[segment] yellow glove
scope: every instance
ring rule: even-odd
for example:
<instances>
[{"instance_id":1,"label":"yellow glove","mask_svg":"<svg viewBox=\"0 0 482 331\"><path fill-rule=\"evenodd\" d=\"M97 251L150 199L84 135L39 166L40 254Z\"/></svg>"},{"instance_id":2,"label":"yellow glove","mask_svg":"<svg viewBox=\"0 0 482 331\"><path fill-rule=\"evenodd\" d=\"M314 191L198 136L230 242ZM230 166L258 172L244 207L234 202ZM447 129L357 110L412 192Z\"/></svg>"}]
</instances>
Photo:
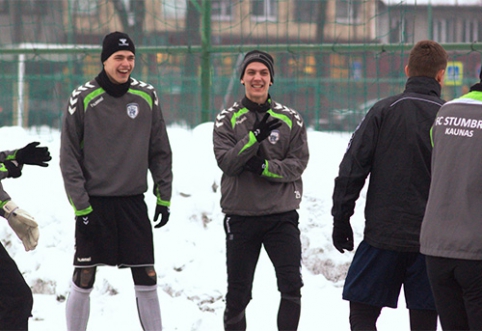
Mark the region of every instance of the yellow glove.
<instances>
[{"instance_id":1,"label":"yellow glove","mask_svg":"<svg viewBox=\"0 0 482 331\"><path fill-rule=\"evenodd\" d=\"M24 210L19 208L14 202L10 200L3 207L5 214L5 218L7 219L10 226L14 231L22 242L24 246L26 251L34 250L38 244L39 234L38 224L33 220L35 219Z\"/></svg>"}]
</instances>

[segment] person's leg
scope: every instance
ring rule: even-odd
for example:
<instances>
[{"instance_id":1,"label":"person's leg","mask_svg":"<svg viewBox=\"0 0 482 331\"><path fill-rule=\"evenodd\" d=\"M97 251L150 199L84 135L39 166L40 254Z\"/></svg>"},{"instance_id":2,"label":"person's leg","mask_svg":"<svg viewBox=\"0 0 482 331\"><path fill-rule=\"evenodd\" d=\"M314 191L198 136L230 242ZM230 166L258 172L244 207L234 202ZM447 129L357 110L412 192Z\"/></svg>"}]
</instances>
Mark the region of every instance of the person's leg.
<instances>
[{"instance_id":1,"label":"person's leg","mask_svg":"<svg viewBox=\"0 0 482 331\"><path fill-rule=\"evenodd\" d=\"M278 313L277 320L278 330L288 331L297 330L299 322L301 310L301 297L300 290L297 290L290 293L282 293Z\"/></svg>"},{"instance_id":2,"label":"person's leg","mask_svg":"<svg viewBox=\"0 0 482 331\"><path fill-rule=\"evenodd\" d=\"M131 270L135 286L136 299L140 322L144 331L158 331L162 330L162 324L159 301L157 291L157 276L154 267L132 267Z\"/></svg>"},{"instance_id":3,"label":"person's leg","mask_svg":"<svg viewBox=\"0 0 482 331\"><path fill-rule=\"evenodd\" d=\"M437 314L434 300L427 272L425 260L425 256L419 253L413 253L405 253L406 261L406 269L404 283L404 289L407 306L409 310L411 331L436 331L437 327Z\"/></svg>"},{"instance_id":4,"label":"person's leg","mask_svg":"<svg viewBox=\"0 0 482 331\"><path fill-rule=\"evenodd\" d=\"M15 262L10 256L1 243L0 246L0 330L28 330L28 321L31 314L33 303L33 299L31 289L26 283Z\"/></svg>"},{"instance_id":5,"label":"person's leg","mask_svg":"<svg viewBox=\"0 0 482 331\"><path fill-rule=\"evenodd\" d=\"M136 304L141 325L143 330L154 331L162 330L162 323L159 300L157 290L157 275L154 268L154 256L153 235L152 226L148 214L147 206L144 200L144 195L140 195L112 198L110 203L115 211L114 218L116 223L115 227L117 230L117 245L119 259L117 262L120 267L130 267L133 279L136 298Z\"/></svg>"},{"instance_id":6,"label":"person's leg","mask_svg":"<svg viewBox=\"0 0 482 331\"><path fill-rule=\"evenodd\" d=\"M246 321L245 310L251 298L253 278L261 247L261 242L256 235L258 222L254 220L256 218L235 216L226 216L224 222L224 226L226 234L226 248L227 264L228 286L226 297L226 308L224 314L224 326L225 330L246 330Z\"/></svg>"},{"instance_id":7,"label":"person's leg","mask_svg":"<svg viewBox=\"0 0 482 331\"><path fill-rule=\"evenodd\" d=\"M377 331L376 324L382 308L362 303L352 302L350 300L350 314L349 318L350 324L350 329L353 331Z\"/></svg>"},{"instance_id":8,"label":"person's leg","mask_svg":"<svg viewBox=\"0 0 482 331\"><path fill-rule=\"evenodd\" d=\"M458 264L455 270L455 278L461 286L463 291L463 297L468 324L470 330L482 330L482 261L478 260L458 260Z\"/></svg>"},{"instance_id":9,"label":"person's leg","mask_svg":"<svg viewBox=\"0 0 482 331\"><path fill-rule=\"evenodd\" d=\"M276 274L278 286L281 296L277 322L279 330L297 330L299 322L301 309L301 294L300 290L303 285L301 274L301 251L300 232L298 228L298 213L295 211L266 217L265 225L270 226L264 236L263 243L267 253L274 266Z\"/></svg>"},{"instance_id":10,"label":"person's leg","mask_svg":"<svg viewBox=\"0 0 482 331\"><path fill-rule=\"evenodd\" d=\"M441 325L444 330L469 330L468 321L463 298L463 290L457 281L454 274L457 260L430 256L426 256L427 271L435 300L435 302Z\"/></svg>"},{"instance_id":11,"label":"person's leg","mask_svg":"<svg viewBox=\"0 0 482 331\"><path fill-rule=\"evenodd\" d=\"M91 267L89 268L75 268L69 296L66 303L66 311L67 331L82 331L86 330L90 313L90 294L92 290L95 279L96 267Z\"/></svg>"},{"instance_id":12,"label":"person's leg","mask_svg":"<svg viewBox=\"0 0 482 331\"><path fill-rule=\"evenodd\" d=\"M396 308L405 272L405 268L403 262L403 255L399 252L375 248L367 243L366 241L362 241L358 247L345 279L342 295L343 299L350 302L350 323L352 326L352 330L363 330L363 328L368 328L368 330L376 330L376 323L382 308L385 307Z\"/></svg>"},{"instance_id":13,"label":"person's leg","mask_svg":"<svg viewBox=\"0 0 482 331\"><path fill-rule=\"evenodd\" d=\"M410 323L410 327L411 331L437 331L437 319L438 315L436 310L427 310L409 309Z\"/></svg>"}]
</instances>

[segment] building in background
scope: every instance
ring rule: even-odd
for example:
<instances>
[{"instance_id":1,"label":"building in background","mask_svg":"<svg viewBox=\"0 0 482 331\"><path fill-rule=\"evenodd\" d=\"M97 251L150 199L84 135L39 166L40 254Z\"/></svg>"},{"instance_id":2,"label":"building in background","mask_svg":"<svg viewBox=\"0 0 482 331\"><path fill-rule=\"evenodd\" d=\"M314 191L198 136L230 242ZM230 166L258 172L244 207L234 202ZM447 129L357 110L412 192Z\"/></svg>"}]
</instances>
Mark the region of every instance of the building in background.
<instances>
[{"instance_id":1,"label":"building in background","mask_svg":"<svg viewBox=\"0 0 482 331\"><path fill-rule=\"evenodd\" d=\"M3 70L0 81L0 125L46 125L58 127L64 98L74 88L99 71L100 63L96 53L77 51L65 52L60 56L40 52L38 47L47 48L54 54L57 48L79 47L99 47L103 36L112 30L126 31L140 45L135 77L153 83L161 94L166 121L192 125L212 119L219 110L232 102L241 93L235 72L246 47L275 47L268 50L275 55L277 70L277 95L281 96L280 102L295 105L308 123L316 129L352 131L374 100L402 89L405 78L401 74L411 44L423 39L432 39L441 43L472 43L482 37L482 6L478 0L167 0L0 0L0 60ZM454 78L442 94L448 98L461 94L466 85L477 77L480 64L479 51L451 51L457 63L449 68ZM6 52L13 47L27 52ZM141 47L150 47L151 52L143 52ZM19 122L19 116L26 118Z\"/></svg>"},{"instance_id":2,"label":"building in background","mask_svg":"<svg viewBox=\"0 0 482 331\"><path fill-rule=\"evenodd\" d=\"M430 39L442 43L471 43L479 41L482 36L482 2L478 0L386 0L378 1L377 9L379 18L377 22L381 43L414 43L423 39Z\"/></svg>"}]
</instances>

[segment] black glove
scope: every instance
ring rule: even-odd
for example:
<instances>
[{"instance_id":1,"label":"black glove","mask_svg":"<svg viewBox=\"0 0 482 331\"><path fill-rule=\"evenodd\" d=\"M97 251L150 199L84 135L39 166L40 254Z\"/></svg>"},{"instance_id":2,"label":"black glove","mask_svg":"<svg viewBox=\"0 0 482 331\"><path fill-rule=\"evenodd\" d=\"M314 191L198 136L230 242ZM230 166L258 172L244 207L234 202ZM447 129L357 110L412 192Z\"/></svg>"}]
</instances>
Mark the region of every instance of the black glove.
<instances>
[{"instance_id":1,"label":"black glove","mask_svg":"<svg viewBox=\"0 0 482 331\"><path fill-rule=\"evenodd\" d=\"M267 138L270 135L271 131L281 126L283 124L278 120L280 119L274 119L268 122L267 121L270 116L271 115L267 112L264 116L262 120L258 123L255 124L252 131L254 134L258 142L260 142Z\"/></svg>"},{"instance_id":2,"label":"black glove","mask_svg":"<svg viewBox=\"0 0 482 331\"><path fill-rule=\"evenodd\" d=\"M48 166L47 162L52 159L49 152L47 147L36 147L41 143L37 142L32 142L26 146L18 150L17 150L15 158L18 163L23 164L36 165L44 167Z\"/></svg>"},{"instance_id":3,"label":"black glove","mask_svg":"<svg viewBox=\"0 0 482 331\"><path fill-rule=\"evenodd\" d=\"M76 221L76 233L81 234L86 238L92 239L97 231L96 232L97 223L94 212L89 213L89 214L81 216L77 216L75 217Z\"/></svg>"},{"instance_id":4,"label":"black glove","mask_svg":"<svg viewBox=\"0 0 482 331\"><path fill-rule=\"evenodd\" d=\"M244 166L244 169L259 175L261 175L264 170L266 166L265 161L265 159L255 155L248 160Z\"/></svg>"},{"instance_id":5,"label":"black glove","mask_svg":"<svg viewBox=\"0 0 482 331\"><path fill-rule=\"evenodd\" d=\"M343 254L345 250L352 251L354 247L353 231L349 221L345 221L335 220L334 222L332 238L334 247Z\"/></svg>"},{"instance_id":6,"label":"black glove","mask_svg":"<svg viewBox=\"0 0 482 331\"><path fill-rule=\"evenodd\" d=\"M166 206L160 205L156 205L156 207L154 219L154 223L156 223L155 228L160 228L167 224L168 221L170 216L170 208ZM157 222L160 215L162 215L161 220L160 220L157 224Z\"/></svg>"},{"instance_id":7,"label":"black glove","mask_svg":"<svg viewBox=\"0 0 482 331\"><path fill-rule=\"evenodd\" d=\"M8 172L8 173L7 177L16 178L20 177L22 168L21 166L14 163L13 161L5 160L3 163Z\"/></svg>"}]
</instances>

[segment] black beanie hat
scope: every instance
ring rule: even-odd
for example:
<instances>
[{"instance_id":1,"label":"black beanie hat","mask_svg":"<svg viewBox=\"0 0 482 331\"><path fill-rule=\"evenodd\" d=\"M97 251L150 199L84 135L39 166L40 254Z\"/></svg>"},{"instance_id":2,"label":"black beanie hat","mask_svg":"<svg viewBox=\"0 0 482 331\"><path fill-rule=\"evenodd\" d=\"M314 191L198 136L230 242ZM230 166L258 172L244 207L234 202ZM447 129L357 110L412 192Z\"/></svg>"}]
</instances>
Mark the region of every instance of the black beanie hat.
<instances>
[{"instance_id":1,"label":"black beanie hat","mask_svg":"<svg viewBox=\"0 0 482 331\"><path fill-rule=\"evenodd\" d=\"M104 38L102 46L101 61L102 63L108 59L112 54L118 51L125 50L130 51L135 54L135 46L133 42L130 38L126 33L116 31L106 35Z\"/></svg>"},{"instance_id":2,"label":"black beanie hat","mask_svg":"<svg viewBox=\"0 0 482 331\"><path fill-rule=\"evenodd\" d=\"M262 63L266 65L270 73L272 84L274 81L274 62L273 57L269 54L265 52L257 50L253 50L253 51L248 52L245 56L243 61L241 65L241 74L240 78L241 80L243 76L247 66L252 62L258 62Z\"/></svg>"}]
</instances>

